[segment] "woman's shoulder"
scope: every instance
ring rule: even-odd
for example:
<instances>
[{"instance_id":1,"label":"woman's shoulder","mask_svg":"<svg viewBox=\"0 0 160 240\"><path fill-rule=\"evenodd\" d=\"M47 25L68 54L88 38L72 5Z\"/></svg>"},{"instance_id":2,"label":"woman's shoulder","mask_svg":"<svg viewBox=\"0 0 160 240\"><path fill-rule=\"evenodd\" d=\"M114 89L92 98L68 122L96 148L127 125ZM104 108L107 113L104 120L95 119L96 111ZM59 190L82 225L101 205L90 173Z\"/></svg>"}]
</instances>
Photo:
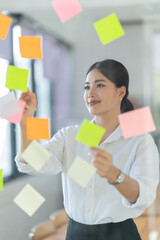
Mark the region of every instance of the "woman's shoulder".
<instances>
[{"instance_id":1,"label":"woman's shoulder","mask_svg":"<svg viewBox=\"0 0 160 240\"><path fill-rule=\"evenodd\" d=\"M155 142L153 137L152 137L150 133L146 133L139 136L133 138L135 139L139 150L145 150L149 149L147 150L151 149L150 150L152 149L152 151L156 151L156 153L158 149Z\"/></svg>"}]
</instances>

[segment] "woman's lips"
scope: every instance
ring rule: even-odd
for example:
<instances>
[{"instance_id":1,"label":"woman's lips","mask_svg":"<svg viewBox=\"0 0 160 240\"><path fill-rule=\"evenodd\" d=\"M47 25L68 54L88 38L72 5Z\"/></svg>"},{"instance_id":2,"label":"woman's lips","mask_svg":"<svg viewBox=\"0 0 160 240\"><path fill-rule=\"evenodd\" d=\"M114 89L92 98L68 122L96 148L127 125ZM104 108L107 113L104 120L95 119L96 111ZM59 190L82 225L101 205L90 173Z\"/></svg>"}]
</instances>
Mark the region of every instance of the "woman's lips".
<instances>
[{"instance_id":1,"label":"woman's lips","mask_svg":"<svg viewBox=\"0 0 160 240\"><path fill-rule=\"evenodd\" d=\"M89 107L90 106L93 106L101 102L102 101L90 101L92 102L88 102Z\"/></svg>"}]
</instances>

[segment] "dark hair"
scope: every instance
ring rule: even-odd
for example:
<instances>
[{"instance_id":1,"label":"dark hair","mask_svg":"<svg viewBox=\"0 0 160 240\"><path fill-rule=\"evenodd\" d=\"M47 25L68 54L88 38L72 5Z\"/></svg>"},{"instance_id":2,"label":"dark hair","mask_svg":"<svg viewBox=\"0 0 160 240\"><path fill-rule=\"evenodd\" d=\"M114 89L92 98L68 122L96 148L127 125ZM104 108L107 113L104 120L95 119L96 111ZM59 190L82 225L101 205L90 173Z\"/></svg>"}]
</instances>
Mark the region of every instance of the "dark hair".
<instances>
[{"instance_id":1,"label":"dark hair","mask_svg":"<svg viewBox=\"0 0 160 240\"><path fill-rule=\"evenodd\" d=\"M120 62L110 59L106 59L106 60L94 63L89 69L87 73L88 74L91 70L96 69L100 72L107 78L116 85L117 88L119 88L123 86L125 86L126 90L126 93L122 100L121 105L121 113L133 110L134 109L133 105L129 99L127 98L129 93L128 89L129 81L129 75L127 70Z\"/></svg>"}]
</instances>

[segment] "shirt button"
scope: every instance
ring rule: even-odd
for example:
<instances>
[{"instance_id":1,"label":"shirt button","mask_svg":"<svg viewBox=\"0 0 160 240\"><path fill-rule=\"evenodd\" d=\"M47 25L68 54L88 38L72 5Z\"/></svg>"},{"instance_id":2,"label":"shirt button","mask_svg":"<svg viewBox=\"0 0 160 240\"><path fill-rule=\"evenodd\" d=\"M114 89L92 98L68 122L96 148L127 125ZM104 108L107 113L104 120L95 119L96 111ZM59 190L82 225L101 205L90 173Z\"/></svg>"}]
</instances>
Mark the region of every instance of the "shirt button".
<instances>
[{"instance_id":1,"label":"shirt button","mask_svg":"<svg viewBox=\"0 0 160 240\"><path fill-rule=\"evenodd\" d=\"M88 209L88 212L90 212L90 209Z\"/></svg>"},{"instance_id":2,"label":"shirt button","mask_svg":"<svg viewBox=\"0 0 160 240\"><path fill-rule=\"evenodd\" d=\"M92 188L92 185L89 185L89 188Z\"/></svg>"}]
</instances>

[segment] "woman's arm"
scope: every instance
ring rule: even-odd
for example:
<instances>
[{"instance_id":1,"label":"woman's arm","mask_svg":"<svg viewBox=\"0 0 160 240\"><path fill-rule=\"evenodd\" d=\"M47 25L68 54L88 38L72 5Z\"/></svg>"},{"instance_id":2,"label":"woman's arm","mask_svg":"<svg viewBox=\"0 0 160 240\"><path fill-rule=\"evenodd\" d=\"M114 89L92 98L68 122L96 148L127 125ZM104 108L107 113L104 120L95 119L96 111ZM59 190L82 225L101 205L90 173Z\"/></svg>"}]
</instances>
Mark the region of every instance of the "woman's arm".
<instances>
[{"instance_id":1,"label":"woman's arm","mask_svg":"<svg viewBox=\"0 0 160 240\"><path fill-rule=\"evenodd\" d=\"M95 167L96 169L97 167L97 172L101 177L105 178L110 182L115 182L118 177L120 174L120 170L114 166L113 167L112 160L112 155L108 153L101 149L97 148L91 148L92 151L94 151L93 157L94 159L93 163ZM122 183L115 185L113 185L129 202L134 203L135 203L139 195L139 185L137 181L133 179L126 175L125 176L124 180Z\"/></svg>"},{"instance_id":2,"label":"woman's arm","mask_svg":"<svg viewBox=\"0 0 160 240\"><path fill-rule=\"evenodd\" d=\"M26 121L27 117L32 117L34 116L34 112L37 110L36 105L37 107L37 102L35 93L33 93L28 90L26 93L22 93L20 99L21 100L25 102L26 104L22 117L20 125L20 154L24 153L23 152L28 146L32 141L33 140L29 140L27 136ZM22 159L20 160L24 163L26 163L27 162Z\"/></svg>"}]
</instances>

